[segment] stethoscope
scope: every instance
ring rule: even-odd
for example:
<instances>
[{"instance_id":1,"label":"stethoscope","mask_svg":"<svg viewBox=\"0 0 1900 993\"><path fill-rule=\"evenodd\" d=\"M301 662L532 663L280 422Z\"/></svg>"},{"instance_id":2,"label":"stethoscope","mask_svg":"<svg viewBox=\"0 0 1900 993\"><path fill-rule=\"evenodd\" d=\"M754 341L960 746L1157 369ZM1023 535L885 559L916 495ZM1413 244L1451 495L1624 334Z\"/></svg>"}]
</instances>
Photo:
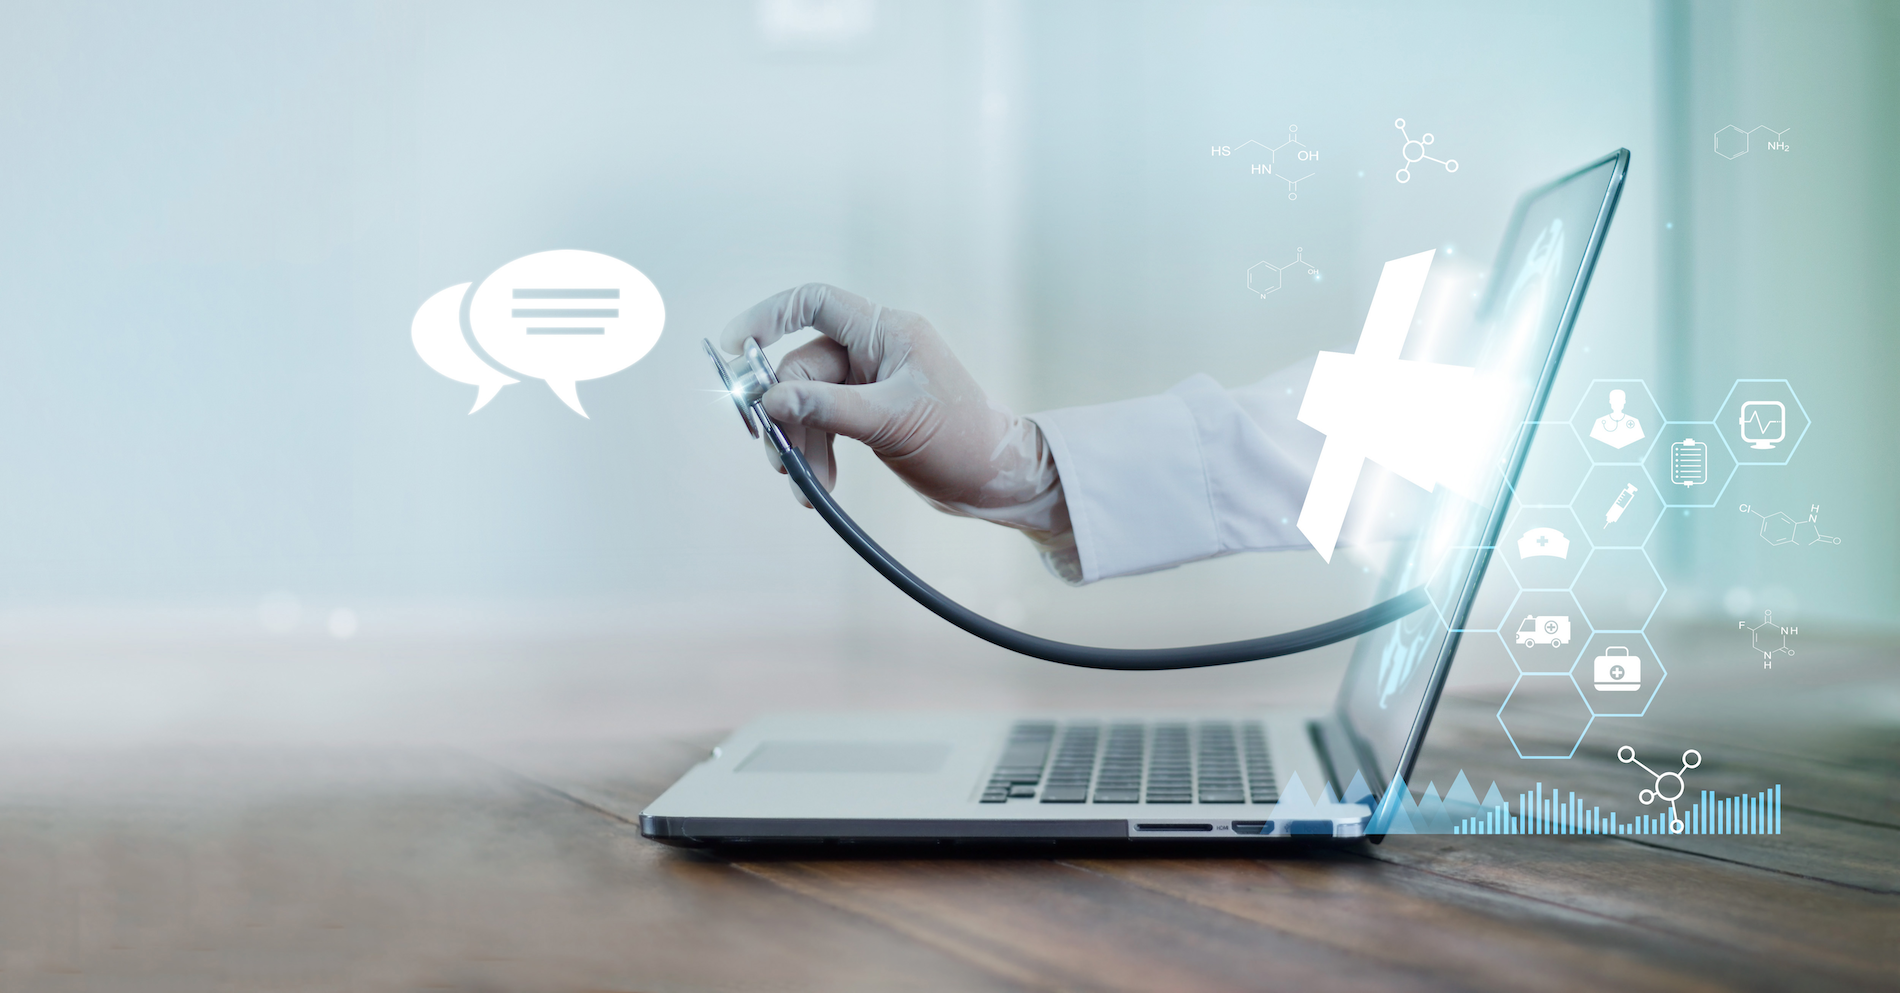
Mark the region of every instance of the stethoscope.
<instances>
[{"instance_id":1,"label":"stethoscope","mask_svg":"<svg viewBox=\"0 0 1900 993\"><path fill-rule=\"evenodd\" d=\"M935 590L897 561L848 516L814 476L808 462L763 409L764 392L780 381L756 341L747 339L741 356L728 360L706 339L704 346L749 433L756 439L763 435L778 455L791 479L822 518L874 569L929 611L969 633L1011 651L1065 665L1110 670L1168 670L1231 664L1294 654L1330 645L1376 630L1430 604L1422 587L1417 587L1365 609L1321 624L1263 638L1187 647L1156 649L1114 649L1069 644L1018 631L979 615Z\"/></svg>"}]
</instances>

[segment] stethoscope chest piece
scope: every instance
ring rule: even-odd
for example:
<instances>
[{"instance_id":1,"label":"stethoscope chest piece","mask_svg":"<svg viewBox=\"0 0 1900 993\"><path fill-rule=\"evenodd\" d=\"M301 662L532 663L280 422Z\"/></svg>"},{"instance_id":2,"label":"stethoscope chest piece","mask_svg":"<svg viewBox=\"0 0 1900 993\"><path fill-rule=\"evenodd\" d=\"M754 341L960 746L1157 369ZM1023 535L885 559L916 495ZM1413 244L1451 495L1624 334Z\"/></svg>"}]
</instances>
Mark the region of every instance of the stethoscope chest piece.
<instances>
[{"instance_id":1,"label":"stethoscope chest piece","mask_svg":"<svg viewBox=\"0 0 1900 993\"><path fill-rule=\"evenodd\" d=\"M760 402L765 392L780 381L756 341L747 338L742 355L729 359L723 357L709 339L702 339L705 350L715 366L727 394L734 404L746 428L755 439L761 437L762 410L755 415L753 407Z\"/></svg>"}]
</instances>

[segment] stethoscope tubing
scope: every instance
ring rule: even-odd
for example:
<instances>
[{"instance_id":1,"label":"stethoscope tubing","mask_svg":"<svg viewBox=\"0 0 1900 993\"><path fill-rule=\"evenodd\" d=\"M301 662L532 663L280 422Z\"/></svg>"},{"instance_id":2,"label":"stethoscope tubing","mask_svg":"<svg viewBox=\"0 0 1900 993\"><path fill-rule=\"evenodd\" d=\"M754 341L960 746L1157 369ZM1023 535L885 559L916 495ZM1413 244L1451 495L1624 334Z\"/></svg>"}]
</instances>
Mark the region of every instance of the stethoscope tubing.
<instances>
[{"instance_id":1,"label":"stethoscope tubing","mask_svg":"<svg viewBox=\"0 0 1900 993\"><path fill-rule=\"evenodd\" d=\"M750 407L795 485L830 527L875 570L926 609L968 633L1003 648L1038 659L1076 667L1128 671L1160 671L1226 665L1291 655L1335 644L1378 629L1431 605L1422 587L1416 587L1367 608L1318 625L1260 638L1186 647L1147 649L1119 649L1078 645L1040 637L1008 627L972 611L939 592L905 567L858 526L817 480L803 454L791 444L757 401Z\"/></svg>"}]
</instances>

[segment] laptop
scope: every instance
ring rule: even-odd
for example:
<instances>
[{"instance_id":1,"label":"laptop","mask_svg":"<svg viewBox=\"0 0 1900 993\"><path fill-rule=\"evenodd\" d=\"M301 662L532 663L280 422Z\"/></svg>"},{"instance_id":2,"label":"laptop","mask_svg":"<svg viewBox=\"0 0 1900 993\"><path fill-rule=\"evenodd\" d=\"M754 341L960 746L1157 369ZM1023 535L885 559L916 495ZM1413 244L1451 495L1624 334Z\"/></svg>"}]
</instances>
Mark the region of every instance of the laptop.
<instances>
[{"instance_id":1,"label":"laptop","mask_svg":"<svg viewBox=\"0 0 1900 993\"><path fill-rule=\"evenodd\" d=\"M791 714L764 716L738 729L640 814L645 837L682 846L827 842L1063 842L1222 841L1246 843L1379 838L1417 759L1509 502L1624 184L1630 152L1621 149L1521 197L1507 228L1485 301L1469 325L1408 336L1403 359L1469 366L1503 411L1486 476L1462 495L1438 486L1409 537L1376 546L1385 559L1378 600L1424 585L1431 605L1357 639L1336 700L1330 710L1212 710L1203 714Z\"/></svg>"}]
</instances>

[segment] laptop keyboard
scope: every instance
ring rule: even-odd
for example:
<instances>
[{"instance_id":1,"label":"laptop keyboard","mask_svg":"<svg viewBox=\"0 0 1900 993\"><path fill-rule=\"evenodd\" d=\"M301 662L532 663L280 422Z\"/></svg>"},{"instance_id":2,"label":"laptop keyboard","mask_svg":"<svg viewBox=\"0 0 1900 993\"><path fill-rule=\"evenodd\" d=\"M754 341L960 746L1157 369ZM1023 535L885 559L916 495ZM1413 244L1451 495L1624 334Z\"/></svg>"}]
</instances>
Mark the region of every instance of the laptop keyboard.
<instances>
[{"instance_id":1,"label":"laptop keyboard","mask_svg":"<svg viewBox=\"0 0 1900 993\"><path fill-rule=\"evenodd\" d=\"M1012 726L1001 757L981 795L983 803L1005 803L1015 800L1055 803L1241 804L1278 802L1277 785L1262 721L1023 721Z\"/></svg>"}]
</instances>

